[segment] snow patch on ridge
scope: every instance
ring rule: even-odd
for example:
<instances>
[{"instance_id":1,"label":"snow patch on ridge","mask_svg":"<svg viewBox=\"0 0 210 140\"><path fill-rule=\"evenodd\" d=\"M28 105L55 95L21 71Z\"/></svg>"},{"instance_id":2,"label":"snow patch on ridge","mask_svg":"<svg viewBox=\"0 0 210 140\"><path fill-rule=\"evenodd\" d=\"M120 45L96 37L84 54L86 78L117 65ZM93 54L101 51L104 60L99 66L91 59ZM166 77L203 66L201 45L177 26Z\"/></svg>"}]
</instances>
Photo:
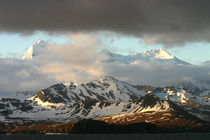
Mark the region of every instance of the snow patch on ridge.
<instances>
[{"instance_id":1,"label":"snow patch on ridge","mask_svg":"<svg viewBox=\"0 0 210 140\"><path fill-rule=\"evenodd\" d=\"M157 59L172 59L176 58L165 50L161 48L162 49L155 50L145 51L144 50L141 54L146 57L148 56L153 57Z\"/></svg>"}]
</instances>

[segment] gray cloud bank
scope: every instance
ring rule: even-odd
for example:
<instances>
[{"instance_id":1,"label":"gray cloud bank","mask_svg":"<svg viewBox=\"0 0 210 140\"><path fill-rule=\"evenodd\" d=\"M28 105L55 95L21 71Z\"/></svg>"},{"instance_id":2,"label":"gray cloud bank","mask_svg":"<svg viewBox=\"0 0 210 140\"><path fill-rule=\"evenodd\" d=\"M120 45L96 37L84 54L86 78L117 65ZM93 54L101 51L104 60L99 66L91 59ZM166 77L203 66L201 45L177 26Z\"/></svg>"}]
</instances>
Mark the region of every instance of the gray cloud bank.
<instances>
[{"instance_id":1,"label":"gray cloud bank","mask_svg":"<svg viewBox=\"0 0 210 140\"><path fill-rule=\"evenodd\" d=\"M1 64L0 71L0 95L4 95L8 93L9 94L14 93L17 91L37 90L39 88L44 88L44 87L54 83L55 81L54 79L50 78L47 77L46 74L43 74L38 71L36 67L38 67L37 66L31 63L29 63L25 61L13 59L0 59L0 66Z\"/></svg>"},{"instance_id":2,"label":"gray cloud bank","mask_svg":"<svg viewBox=\"0 0 210 140\"><path fill-rule=\"evenodd\" d=\"M35 90L39 90L47 87L53 84L63 82L67 82L72 81L82 83L97 79L102 76L112 76L120 80L126 81L136 85L168 86L179 86L183 83L203 83L210 84L210 66L177 65L164 64L162 65L156 65L139 61L138 63L132 64L120 64L116 62L104 63L97 62L95 61L91 61L92 58L85 60L82 58L78 60L76 66L74 60L68 61L64 61L55 57L53 58L49 56L38 56L33 60L25 61L21 60L9 59L0 59L0 66L1 64L0 73L0 95L4 95L8 93L14 93L18 91ZM62 56L66 59L68 59L68 56ZM72 54L76 52L72 50Z\"/></svg>"},{"instance_id":3,"label":"gray cloud bank","mask_svg":"<svg viewBox=\"0 0 210 140\"><path fill-rule=\"evenodd\" d=\"M168 64L158 65L151 64L149 63L139 62L138 64L132 65L123 65L117 64L115 63L106 65L107 72L106 70L107 75L112 75L117 78L126 81L128 81L134 84L158 86L162 87L169 86L173 86L177 87L182 86L183 83L189 83L197 85L205 85L210 83L210 66L206 66L182 65L172 65ZM112 67L109 70L108 68Z\"/></svg>"},{"instance_id":4,"label":"gray cloud bank","mask_svg":"<svg viewBox=\"0 0 210 140\"><path fill-rule=\"evenodd\" d=\"M63 32L67 31L76 32L103 31L109 31L127 35L132 35L144 38L147 40L153 40L149 43L159 43L170 46L187 42L198 41L210 41L210 0L0 0L0 30L3 32L33 32L38 30L50 32Z\"/></svg>"}]
</instances>

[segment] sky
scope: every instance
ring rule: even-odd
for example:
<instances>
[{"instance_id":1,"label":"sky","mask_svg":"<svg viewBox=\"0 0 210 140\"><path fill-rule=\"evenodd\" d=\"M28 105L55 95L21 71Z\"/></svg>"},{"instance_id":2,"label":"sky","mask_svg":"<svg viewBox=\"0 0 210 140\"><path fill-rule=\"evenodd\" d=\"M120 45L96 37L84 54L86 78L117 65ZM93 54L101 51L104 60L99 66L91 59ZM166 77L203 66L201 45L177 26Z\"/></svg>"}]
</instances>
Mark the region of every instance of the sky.
<instances>
[{"instance_id":1,"label":"sky","mask_svg":"<svg viewBox=\"0 0 210 140\"><path fill-rule=\"evenodd\" d=\"M24 36L16 33L16 34L1 33L0 36L1 45L0 46L0 51L1 57L19 58L23 56L27 49L34 43L38 40L44 40L53 43L63 44L69 42L69 38L64 35L60 34L59 35L53 34L48 34L44 32L37 32L39 33L35 33L32 35L26 35ZM108 37L104 35L103 34L100 38L103 43L103 48L119 54L127 55L131 55L142 52L142 51L154 49L164 48L164 45L160 44L147 44L142 38L136 37L122 36L124 37L114 37L116 36ZM194 42L192 43L187 43L183 45L177 45L176 47L170 48L166 48L166 50L178 58L188 62L195 65L201 65L206 61L210 60L210 54L209 56L210 48L210 44L205 42Z\"/></svg>"},{"instance_id":2,"label":"sky","mask_svg":"<svg viewBox=\"0 0 210 140\"><path fill-rule=\"evenodd\" d=\"M96 79L101 76L111 76L137 84L147 84L155 86L177 86L184 82L197 83L210 83L210 1L206 0L199 1L197 0L114 0L38 0L0 0L0 7L0 95L2 94L27 90L38 90L59 82L75 81L80 82L85 82ZM114 62L108 63L102 63L98 52L103 49L107 49L113 52L125 55L135 54L146 50L157 49L163 48L173 55L182 60L189 62L194 65L156 64L139 60L131 64L119 64ZM45 46L38 49L40 55L35 57L31 60L20 60L24 53L33 43L40 39L46 41Z\"/></svg>"}]
</instances>

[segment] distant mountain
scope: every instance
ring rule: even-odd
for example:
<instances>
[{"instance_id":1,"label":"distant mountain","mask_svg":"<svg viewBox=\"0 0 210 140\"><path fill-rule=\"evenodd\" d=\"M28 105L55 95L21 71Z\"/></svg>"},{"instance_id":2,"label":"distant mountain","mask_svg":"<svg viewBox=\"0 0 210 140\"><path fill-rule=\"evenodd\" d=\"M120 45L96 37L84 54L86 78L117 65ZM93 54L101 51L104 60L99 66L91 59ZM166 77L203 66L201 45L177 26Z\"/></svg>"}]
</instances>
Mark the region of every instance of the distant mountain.
<instances>
[{"instance_id":1,"label":"distant mountain","mask_svg":"<svg viewBox=\"0 0 210 140\"><path fill-rule=\"evenodd\" d=\"M179 59L172 55L170 53L163 49L157 49L159 50L155 50L143 51L142 53L138 53L134 55L129 55L125 56L120 54L113 53L107 50L103 50L99 53L103 56L101 58L103 62L116 62L124 64L130 64L135 63L139 61L154 63L159 64L175 64L186 65L190 65L190 63L184 61Z\"/></svg>"},{"instance_id":2,"label":"distant mountain","mask_svg":"<svg viewBox=\"0 0 210 140\"><path fill-rule=\"evenodd\" d=\"M37 93L37 91L18 91L20 92L15 92L17 93L13 96L12 97L19 100L23 101L26 100L31 97L36 95Z\"/></svg>"},{"instance_id":3,"label":"distant mountain","mask_svg":"<svg viewBox=\"0 0 210 140\"><path fill-rule=\"evenodd\" d=\"M47 44L48 43L42 40L37 40L34 44L30 46L24 54L22 58L22 59L26 59L27 60L31 59L35 56L40 54L41 52L41 48L42 50L45 46L46 47Z\"/></svg>"},{"instance_id":4,"label":"distant mountain","mask_svg":"<svg viewBox=\"0 0 210 140\"><path fill-rule=\"evenodd\" d=\"M99 59L104 62L108 63L109 62L116 62L124 64L129 64L136 63L139 61L154 63L159 64L169 64L188 65L192 65L189 63L179 59L171 54L167 51L161 48L161 49L145 51L138 53L134 55L124 55L118 54L111 52L108 50L103 50L99 52ZM47 46L47 42L42 40L38 40L31 46L30 46L23 56L22 59L26 59L27 60L31 59L35 56L45 53L47 53L42 50Z\"/></svg>"}]
</instances>

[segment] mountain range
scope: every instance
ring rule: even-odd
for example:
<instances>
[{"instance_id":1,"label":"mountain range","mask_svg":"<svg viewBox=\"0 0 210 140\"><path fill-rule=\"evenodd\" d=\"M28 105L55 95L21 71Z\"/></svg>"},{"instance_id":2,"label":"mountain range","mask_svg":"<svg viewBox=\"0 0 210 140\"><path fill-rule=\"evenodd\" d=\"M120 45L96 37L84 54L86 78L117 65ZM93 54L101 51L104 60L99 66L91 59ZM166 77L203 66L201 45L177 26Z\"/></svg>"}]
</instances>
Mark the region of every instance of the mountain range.
<instances>
[{"instance_id":1,"label":"mountain range","mask_svg":"<svg viewBox=\"0 0 210 140\"><path fill-rule=\"evenodd\" d=\"M127 56L111 52L111 51L105 49L100 51L99 52L98 54L100 55L99 59L104 62L116 62L122 64L130 64L138 62L136 61L141 61L153 63L164 64L169 64L188 65L192 65L189 63L179 59L171 54L167 51L161 48L161 49L145 51L138 53L134 55L127 55ZM42 40L38 40L28 48L28 49L24 54L22 58L24 60L29 60L37 56L42 55L47 52L44 51L44 50L48 44L47 42Z\"/></svg>"},{"instance_id":2,"label":"mountain range","mask_svg":"<svg viewBox=\"0 0 210 140\"><path fill-rule=\"evenodd\" d=\"M146 85L132 84L122 81L110 76L103 76L95 80L85 83L78 83L74 82L64 83L58 83L46 88L35 91L30 91L18 92L13 98L0 98L0 123L5 127L0 128L0 132L13 133L22 131L23 132L30 130L34 127L36 127L36 132L41 133L51 132L51 130L43 129L45 126L54 127L60 126L61 124L71 126L71 128L79 121L86 119L90 119L101 122L101 121L107 123L107 125L126 125L138 123L146 123L154 125L162 129L179 130L187 131L192 129L209 131L210 125L210 90L209 86L201 86L202 84L183 83L181 87L155 87L151 85ZM163 49L146 51L133 55L125 56L113 53L107 50L102 50L100 53L101 61L104 63L116 62L122 64L130 64L142 61L150 63L161 64L186 65L191 65L190 63L180 60ZM28 61L41 54L46 42L39 40L28 49L22 58L24 60ZM43 128L39 127L43 124Z\"/></svg>"},{"instance_id":3,"label":"mountain range","mask_svg":"<svg viewBox=\"0 0 210 140\"><path fill-rule=\"evenodd\" d=\"M200 124L207 124L210 120L210 96L202 93L197 95L189 89L185 89L170 87L163 87L165 88L137 85L133 85L116 79L112 77L100 77L102 78L84 84L68 83L60 83L39 91L29 98L23 99L24 96L19 92L15 98L0 98L0 120L8 125L15 124L20 125L31 122L50 121L56 123L74 122L85 119L93 119L103 121L108 123L127 124L139 122L145 122L158 125L158 122L169 123L178 121L182 122L185 120L189 121L188 127L200 127ZM176 127L183 124L175 124Z\"/></svg>"}]
</instances>

